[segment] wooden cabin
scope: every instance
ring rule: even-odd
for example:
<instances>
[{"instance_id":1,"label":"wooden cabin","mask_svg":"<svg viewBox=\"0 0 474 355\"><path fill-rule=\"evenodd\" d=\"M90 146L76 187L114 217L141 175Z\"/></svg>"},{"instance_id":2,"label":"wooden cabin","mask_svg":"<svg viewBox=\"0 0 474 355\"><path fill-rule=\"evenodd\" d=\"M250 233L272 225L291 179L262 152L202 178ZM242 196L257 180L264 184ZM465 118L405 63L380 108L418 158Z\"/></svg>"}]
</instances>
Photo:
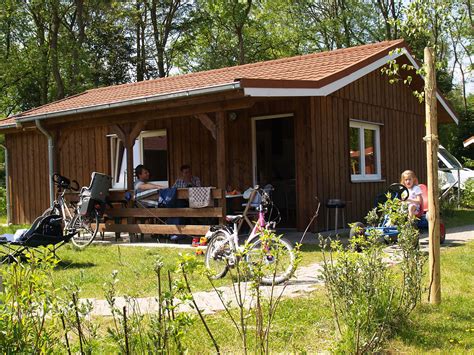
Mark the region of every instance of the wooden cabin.
<instances>
[{"instance_id":1,"label":"wooden cabin","mask_svg":"<svg viewBox=\"0 0 474 355\"><path fill-rule=\"evenodd\" d=\"M22 113L0 122L0 133L5 134L8 153L8 175L11 223L29 223L50 204L50 194L48 180L48 150L51 154L55 171L87 185L92 171L110 174L114 180L114 189L125 189L133 182L132 169L141 162L150 168L153 180L172 185L178 176L181 164L190 164L194 175L199 176L204 186L229 187L242 191L255 184L272 184L275 188L273 199L282 212L284 226L303 229L316 209L315 195L323 204L316 229L324 229L326 210L323 202L333 197L346 201L346 222L361 220L373 205L375 196L393 182L398 182L401 171L408 169L416 171L421 182L426 182L424 104L420 104L411 91L422 88L422 79L415 74L410 86L402 82L391 84L381 69L391 59L418 67L402 39L337 50L127 84L94 89ZM456 115L442 96L438 94L438 116L441 123L457 122ZM47 133L53 147L48 148Z\"/></svg>"}]
</instances>

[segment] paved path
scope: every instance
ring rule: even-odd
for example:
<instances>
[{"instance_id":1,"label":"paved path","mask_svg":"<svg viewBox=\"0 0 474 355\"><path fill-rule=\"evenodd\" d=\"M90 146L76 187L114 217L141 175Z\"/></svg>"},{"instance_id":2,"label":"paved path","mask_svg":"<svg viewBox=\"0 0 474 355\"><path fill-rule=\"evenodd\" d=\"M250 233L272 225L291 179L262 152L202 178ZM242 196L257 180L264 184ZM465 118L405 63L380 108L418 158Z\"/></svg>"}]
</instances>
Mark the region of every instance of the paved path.
<instances>
[{"instance_id":1,"label":"paved path","mask_svg":"<svg viewBox=\"0 0 474 355\"><path fill-rule=\"evenodd\" d=\"M293 298L312 291L317 287L323 283L320 278L321 272L321 266L318 262L308 266L300 267L297 271L295 276L286 286L276 286L274 290L274 295L279 295L282 293L285 298ZM206 292L197 292L193 294L198 306L205 314L209 314L224 310L224 308L218 296L214 291ZM453 247L474 239L474 225L449 229L446 240L442 247L444 248ZM158 307L155 297L148 297L144 298L137 298L136 301L141 313L149 313L157 311ZM105 300L89 299L93 305L92 315L110 316L111 314L108 304ZM219 287L222 292L222 298L236 306L234 292L232 286ZM244 283L242 287L242 291L243 297L246 301L246 305L250 306L253 300L251 296L251 291L248 284ZM397 246L393 245L385 249L389 256L387 262L397 263ZM420 242L422 248L427 251L428 245L428 239L427 235L421 235ZM123 297L116 298L116 304L120 309L127 303ZM292 235L286 235L291 239L299 240L301 234L295 233ZM193 311L189 306L180 306L179 311ZM271 291L271 287L262 287L261 289L268 295ZM145 244L148 248L151 244ZM131 247L135 244L127 244ZM166 247L170 244L164 244ZM143 246L144 244L137 244Z\"/></svg>"}]
</instances>

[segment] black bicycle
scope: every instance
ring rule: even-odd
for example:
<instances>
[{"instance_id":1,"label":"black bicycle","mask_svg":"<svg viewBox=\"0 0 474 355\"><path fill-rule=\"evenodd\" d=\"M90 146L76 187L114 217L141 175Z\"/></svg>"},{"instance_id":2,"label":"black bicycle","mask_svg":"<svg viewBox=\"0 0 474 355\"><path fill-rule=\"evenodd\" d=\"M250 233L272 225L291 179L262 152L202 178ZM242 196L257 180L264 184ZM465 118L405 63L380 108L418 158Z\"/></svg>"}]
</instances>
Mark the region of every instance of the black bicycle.
<instances>
[{"instance_id":1,"label":"black bicycle","mask_svg":"<svg viewBox=\"0 0 474 355\"><path fill-rule=\"evenodd\" d=\"M70 179L59 174L54 174L52 178L57 188L57 195L52 207L48 208L42 215L58 215L62 217L64 233L73 235L71 239L72 243L77 247L81 249L86 247L92 243L96 236L99 230L100 221L106 206L106 199L111 179L108 175L93 172L90 186L79 189L79 185L77 181ZM75 203L67 200L65 195L72 192L79 192L79 201Z\"/></svg>"}]
</instances>

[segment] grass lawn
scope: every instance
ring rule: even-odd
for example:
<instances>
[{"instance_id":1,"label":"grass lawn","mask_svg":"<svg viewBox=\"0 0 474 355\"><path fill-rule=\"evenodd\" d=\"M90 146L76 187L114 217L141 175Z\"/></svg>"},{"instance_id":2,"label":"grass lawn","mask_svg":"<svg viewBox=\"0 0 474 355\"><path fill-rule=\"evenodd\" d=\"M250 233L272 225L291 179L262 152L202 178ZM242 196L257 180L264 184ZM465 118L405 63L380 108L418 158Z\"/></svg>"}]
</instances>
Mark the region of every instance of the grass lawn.
<instances>
[{"instance_id":1,"label":"grass lawn","mask_svg":"<svg viewBox=\"0 0 474 355\"><path fill-rule=\"evenodd\" d=\"M474 352L474 274L471 269L474 264L474 241L465 245L441 250L441 275L442 303L437 307L426 302L427 296L424 297L423 304L413 313L412 323L399 334L390 344L390 349L398 352L429 353L433 352L450 353L459 353ZM426 277L425 285L429 281Z\"/></svg>"},{"instance_id":2,"label":"grass lawn","mask_svg":"<svg viewBox=\"0 0 474 355\"><path fill-rule=\"evenodd\" d=\"M447 228L457 227L467 225L474 224L474 209L462 208L453 211L449 211L446 216L442 216L442 218L446 224Z\"/></svg>"},{"instance_id":3,"label":"grass lawn","mask_svg":"<svg viewBox=\"0 0 474 355\"><path fill-rule=\"evenodd\" d=\"M58 287L72 282L81 288L81 297L105 299L102 285L111 278L112 271L117 270L120 281L118 288L119 294L126 294L139 297L152 296L156 295L157 282L154 267L157 257L161 257L164 263L164 273L168 270L174 271L178 262L180 253L195 253L190 249L177 249L150 247L138 247L111 245L92 245L83 250L76 250L70 245L66 245L58 250L57 254L61 260L53 274L53 278ZM321 260L321 253L319 248L313 245L307 245L302 248L302 260L301 265L307 265ZM202 275L195 273L192 280L193 289L197 291L208 290L212 288L207 279ZM216 282L219 286L231 283L230 275ZM197 257L204 261L203 256Z\"/></svg>"},{"instance_id":4,"label":"grass lawn","mask_svg":"<svg viewBox=\"0 0 474 355\"><path fill-rule=\"evenodd\" d=\"M162 257L165 264L165 269L174 270L179 257L179 253L192 253L192 250L146 247L132 247L112 245L93 245L82 251L75 250L69 244L58 250L58 256L62 259L55 271L53 276L58 285L73 282L81 288L81 297L104 298L102 286L110 277L113 270L118 270L120 280L119 293L142 297L155 295L156 285L156 277L153 270L155 261L158 256ZM474 210L464 210L454 211L450 217L445 219L447 226L450 227L474 223ZM307 265L321 260L321 253L319 247L312 245L303 245L302 250L302 265ZM198 291L212 289L205 277L195 274L193 278L193 288ZM0 227L0 234L7 233L12 233L19 228L24 228L28 226L13 226ZM228 275L223 280L219 280L217 285L229 284L231 280Z\"/></svg>"},{"instance_id":5,"label":"grass lawn","mask_svg":"<svg viewBox=\"0 0 474 355\"><path fill-rule=\"evenodd\" d=\"M425 293L422 303L412 314L411 321L385 348L385 352L422 353L461 353L474 352L474 274L471 269L474 264L474 241L466 245L442 250L442 303L438 306L433 306L427 303ZM309 295L296 299L283 300L275 319L271 341L273 352L304 352L311 353L329 350L334 338L334 325L332 321L330 307L324 289L321 288ZM223 313L210 317L210 325L218 342L222 347L223 352L241 352L239 337ZM186 338L192 353L207 353L213 349L203 328L197 323ZM425 286L429 282L426 277Z\"/></svg>"},{"instance_id":6,"label":"grass lawn","mask_svg":"<svg viewBox=\"0 0 474 355\"><path fill-rule=\"evenodd\" d=\"M474 242L465 245L442 250L442 303L438 306L432 306L427 303L425 294L421 305L412 313L411 320L385 347L383 353L450 353L461 354L474 352L474 275L471 270L474 263ZM270 339L271 352L284 353L315 353L330 350L335 337L331 311L324 288L320 287L316 291L298 298L282 300L273 323ZM223 353L242 353L241 341L235 329L224 312L205 317ZM208 336L197 317L196 321L186 333L184 340L191 354L212 353L214 350ZM249 351L254 352L254 318L249 319ZM118 350L109 342L103 342L103 352L115 352ZM111 320L103 319L104 324L108 324ZM429 282L425 279L425 286ZM101 328L101 333L106 331Z\"/></svg>"},{"instance_id":7,"label":"grass lawn","mask_svg":"<svg viewBox=\"0 0 474 355\"><path fill-rule=\"evenodd\" d=\"M461 353L474 352L474 274L471 269L474 264L474 242L442 250L442 303L438 306L429 305L424 294L422 303L413 313L410 321L386 346L385 351L390 352L423 353ZM67 244L57 252L62 260L52 275L55 283L61 285L71 282L80 287L81 291L80 297L89 297L104 298L102 286L109 279L113 270L119 270L117 287L119 294L144 297L156 295L156 278L153 269L157 256L162 256L166 269L173 270L181 252L188 250L150 247L132 247L112 245L94 245L82 251L77 251ZM324 289L320 288L310 294L294 299L283 299L273 325L271 337L271 352L317 352L330 349L334 336L334 325L332 320L330 307ZM224 312L207 317L212 330L223 352L242 352L239 337ZM191 353L206 353L214 352L208 337L197 319L185 336L185 341L188 345ZM315 245L305 245L302 251L302 264L306 265L321 260L321 252ZM473 223L472 215L473 211L456 211L455 216L446 222L451 226ZM204 277L196 274L191 280L193 291L209 290L210 286ZM104 338L102 352L118 352L109 340ZM102 324L100 331L105 336L105 324L111 322L109 318L97 320ZM218 285L230 284L231 280L227 275ZM13 232L15 228L9 226L9 232ZM424 285L428 284L427 277Z\"/></svg>"}]
</instances>

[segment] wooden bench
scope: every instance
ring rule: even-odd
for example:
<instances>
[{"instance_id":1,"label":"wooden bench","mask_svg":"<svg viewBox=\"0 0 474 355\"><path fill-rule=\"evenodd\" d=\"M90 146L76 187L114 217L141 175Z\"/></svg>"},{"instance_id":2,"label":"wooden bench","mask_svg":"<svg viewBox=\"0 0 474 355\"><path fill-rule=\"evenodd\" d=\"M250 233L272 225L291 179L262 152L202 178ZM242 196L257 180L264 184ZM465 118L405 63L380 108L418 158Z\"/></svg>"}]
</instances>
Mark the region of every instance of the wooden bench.
<instances>
[{"instance_id":1,"label":"wooden bench","mask_svg":"<svg viewBox=\"0 0 474 355\"><path fill-rule=\"evenodd\" d=\"M178 225L159 223L161 218L179 217L184 218L218 218L220 219L224 217L224 211L223 207L207 207L198 209L192 208L141 208L126 206L125 191L111 191L109 200L114 207L107 209L104 215L105 222L101 227L101 232L116 232L116 238L120 237L120 233L139 234L143 236L143 234L180 235L204 235L209 229L211 225L200 225L196 224ZM214 201L214 206L218 205L218 200L222 199L222 189L212 189L211 196ZM177 189L177 199L181 199L188 200L188 189ZM158 220L158 223L142 223L147 220Z\"/></svg>"}]
</instances>

